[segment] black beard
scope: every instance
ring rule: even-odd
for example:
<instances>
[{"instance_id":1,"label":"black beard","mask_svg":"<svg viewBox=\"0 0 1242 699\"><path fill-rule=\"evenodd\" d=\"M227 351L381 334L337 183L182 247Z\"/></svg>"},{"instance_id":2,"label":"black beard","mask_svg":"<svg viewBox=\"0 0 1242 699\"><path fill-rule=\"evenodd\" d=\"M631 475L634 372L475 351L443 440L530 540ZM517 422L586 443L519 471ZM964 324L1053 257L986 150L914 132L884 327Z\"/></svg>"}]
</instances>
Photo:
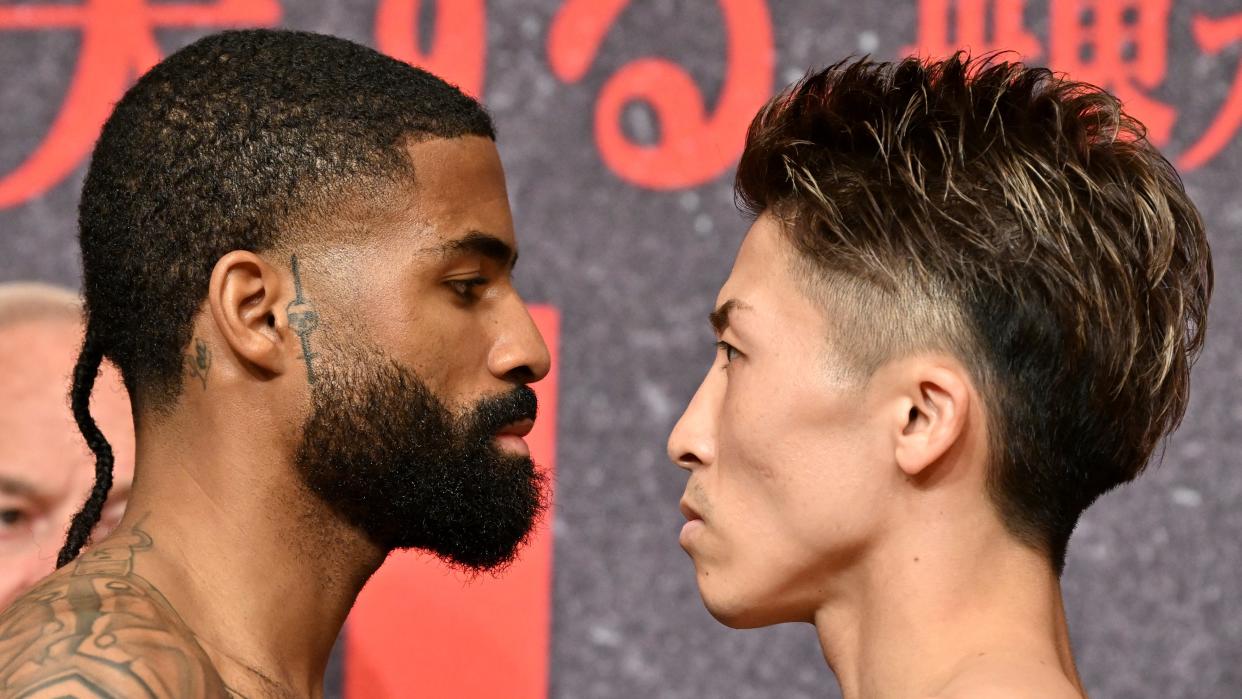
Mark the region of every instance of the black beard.
<instances>
[{"instance_id":1,"label":"black beard","mask_svg":"<svg viewBox=\"0 0 1242 699\"><path fill-rule=\"evenodd\" d=\"M312 410L303 427L303 436L295 458L302 478L311 491L340 516L384 550L415 548L427 550L454 564L477 571L498 569L513 560L548 503L546 477L529 458L503 452L493 438L504 425L535 417L538 400L527 385L481 400L456 418L415 373L373 351L315 365L318 373L311 387Z\"/></svg>"}]
</instances>

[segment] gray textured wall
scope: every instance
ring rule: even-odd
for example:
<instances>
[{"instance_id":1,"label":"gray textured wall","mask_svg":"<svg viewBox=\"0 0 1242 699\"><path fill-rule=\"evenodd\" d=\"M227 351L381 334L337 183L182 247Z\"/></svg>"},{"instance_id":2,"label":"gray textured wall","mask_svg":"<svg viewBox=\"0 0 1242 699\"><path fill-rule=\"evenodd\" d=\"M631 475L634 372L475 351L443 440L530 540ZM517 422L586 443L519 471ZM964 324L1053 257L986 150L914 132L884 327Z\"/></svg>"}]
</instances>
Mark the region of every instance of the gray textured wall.
<instances>
[{"instance_id":1,"label":"gray textured wall","mask_svg":"<svg viewBox=\"0 0 1242 699\"><path fill-rule=\"evenodd\" d=\"M635 0L621 16L582 82L568 86L550 70L545 41L560 0L488 3L485 99L497 117L524 259L519 281L529 300L557 305L563 314L551 694L556 697L836 697L811 628L795 626L737 633L719 626L701 609L690 564L676 544L683 477L663 456L665 437L710 359L712 338L704 318L747 226L733 208L728 172L696 188L654 192L625 183L602 162L593 132L594 104L600 88L617 69L636 58L659 54L684 66L712 103L724 80L725 36L719 4L708 0ZM1084 679L1093 697L1242 697L1242 514L1236 506L1242 496L1242 352L1242 200L1238 195L1242 147L1233 143L1185 179L1209 223L1218 279L1207 348L1197 368L1190 412L1159 463L1133 485L1107 496L1087 513L1072 543L1064 582L1072 632ZM770 0L776 55L774 85L854 52L890 58L915 40L919 1ZM0 174L13 170L34 148L58 111L82 38L74 29L29 31L0 28ZM1176 155L1191 145L1220 113L1241 59L1242 40L1214 54L1196 42L1193 17L1242 15L1237 2L1177 0L1167 25L1169 74L1148 92L1178 110L1167 152ZM0 281L37 279L76 287L75 209L82 167L42 196L0 211ZM375 1L285 1L282 26L332 33L373 45ZM1028 2L1024 11L1029 29L1041 42L1049 41L1048 3ZM637 138L659 137L649 111L628 110L629 132ZM165 28L155 34L165 52L200 36L200 32ZM1124 3L1096 0L1094 13L1118 12Z\"/></svg>"}]
</instances>

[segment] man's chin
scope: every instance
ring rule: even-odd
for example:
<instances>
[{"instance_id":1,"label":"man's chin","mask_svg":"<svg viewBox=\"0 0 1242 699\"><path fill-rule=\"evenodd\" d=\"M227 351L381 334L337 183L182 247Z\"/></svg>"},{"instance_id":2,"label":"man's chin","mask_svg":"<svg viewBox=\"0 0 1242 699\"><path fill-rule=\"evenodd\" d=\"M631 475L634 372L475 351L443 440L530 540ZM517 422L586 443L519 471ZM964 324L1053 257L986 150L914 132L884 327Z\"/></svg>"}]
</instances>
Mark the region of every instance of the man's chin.
<instances>
[{"instance_id":1,"label":"man's chin","mask_svg":"<svg viewBox=\"0 0 1242 699\"><path fill-rule=\"evenodd\" d=\"M725 577L713 571L710 575L700 570L697 577L700 596L706 609L719 623L734 629L753 629L801 620L781 607L771 595L764 595L729 587Z\"/></svg>"},{"instance_id":2,"label":"man's chin","mask_svg":"<svg viewBox=\"0 0 1242 699\"><path fill-rule=\"evenodd\" d=\"M486 531L493 535L487 539L462 537L460 531L430 532L399 532L388 540L387 550L417 550L433 555L449 566L468 572L489 573L501 573L517 560L530 542L534 531L546 508L541 503L526 516L512 516L505 525L498 528L496 520L481 522L469 527L470 532Z\"/></svg>"},{"instance_id":3,"label":"man's chin","mask_svg":"<svg viewBox=\"0 0 1242 699\"><path fill-rule=\"evenodd\" d=\"M509 457L524 458L529 458L531 454L529 446L523 437L515 434L498 434L493 438L495 446L500 452Z\"/></svg>"},{"instance_id":4,"label":"man's chin","mask_svg":"<svg viewBox=\"0 0 1242 699\"><path fill-rule=\"evenodd\" d=\"M485 550L455 551L434 550L421 547L401 547L411 550L420 550L433 555L449 567L471 574L485 574L498 575L504 572L518 559L525 548L529 538L529 533L515 544L505 547L499 547Z\"/></svg>"},{"instance_id":5,"label":"man's chin","mask_svg":"<svg viewBox=\"0 0 1242 699\"><path fill-rule=\"evenodd\" d=\"M727 603L720 602L712 603L704 596L704 604L708 612L720 623L730 628L741 630L761 628L778 624L784 622L770 619L755 605L740 604L735 601Z\"/></svg>"}]
</instances>

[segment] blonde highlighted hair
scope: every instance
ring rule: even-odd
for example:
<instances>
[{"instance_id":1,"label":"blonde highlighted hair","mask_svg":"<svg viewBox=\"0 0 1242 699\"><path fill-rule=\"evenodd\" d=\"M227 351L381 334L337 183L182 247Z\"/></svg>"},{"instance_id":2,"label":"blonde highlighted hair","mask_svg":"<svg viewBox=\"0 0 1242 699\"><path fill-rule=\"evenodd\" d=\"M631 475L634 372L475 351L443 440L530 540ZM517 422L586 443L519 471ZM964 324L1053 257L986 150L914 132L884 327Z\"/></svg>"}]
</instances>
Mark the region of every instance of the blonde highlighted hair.
<instances>
[{"instance_id":1,"label":"blonde highlighted hair","mask_svg":"<svg viewBox=\"0 0 1242 699\"><path fill-rule=\"evenodd\" d=\"M1191 365L1202 347L1213 276L1205 227L1173 166L1147 141L1143 126L1125 113L1117 99L1096 87L992 55L976 59L960 54L937 61L910 58L893 64L854 59L811 74L770 101L751 124L736 181L736 196L744 210L776 216L797 254L796 270L812 294L832 304L838 325L850 325L849 344L836 337L832 343L866 375L890 357L923 349L952 350L972 369L987 406L991 447L990 493L1011 533L1048 553L1059 571L1068 540L1080 513L1104 492L1137 476L1163 438L1179 424L1188 403Z\"/></svg>"}]
</instances>

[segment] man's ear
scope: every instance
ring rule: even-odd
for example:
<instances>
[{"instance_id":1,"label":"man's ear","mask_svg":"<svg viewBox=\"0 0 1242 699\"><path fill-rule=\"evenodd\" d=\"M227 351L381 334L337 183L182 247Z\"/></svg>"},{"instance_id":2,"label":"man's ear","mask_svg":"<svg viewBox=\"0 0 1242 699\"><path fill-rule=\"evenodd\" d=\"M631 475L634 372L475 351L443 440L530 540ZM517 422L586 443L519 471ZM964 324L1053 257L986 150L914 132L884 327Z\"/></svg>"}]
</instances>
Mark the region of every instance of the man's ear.
<instances>
[{"instance_id":1,"label":"man's ear","mask_svg":"<svg viewBox=\"0 0 1242 699\"><path fill-rule=\"evenodd\" d=\"M933 363L916 360L908 375L903 404L902 427L896 441L896 461L903 472L910 476L917 476L940 459L963 438L970 416L971 384L965 370L957 364Z\"/></svg>"},{"instance_id":2,"label":"man's ear","mask_svg":"<svg viewBox=\"0 0 1242 699\"><path fill-rule=\"evenodd\" d=\"M211 316L220 335L238 359L270 374L282 374L286 368L286 353L282 347L283 339L281 316L282 278L278 271L257 254L247 251L232 251L219 259L213 269L209 285L207 301Z\"/></svg>"}]
</instances>

